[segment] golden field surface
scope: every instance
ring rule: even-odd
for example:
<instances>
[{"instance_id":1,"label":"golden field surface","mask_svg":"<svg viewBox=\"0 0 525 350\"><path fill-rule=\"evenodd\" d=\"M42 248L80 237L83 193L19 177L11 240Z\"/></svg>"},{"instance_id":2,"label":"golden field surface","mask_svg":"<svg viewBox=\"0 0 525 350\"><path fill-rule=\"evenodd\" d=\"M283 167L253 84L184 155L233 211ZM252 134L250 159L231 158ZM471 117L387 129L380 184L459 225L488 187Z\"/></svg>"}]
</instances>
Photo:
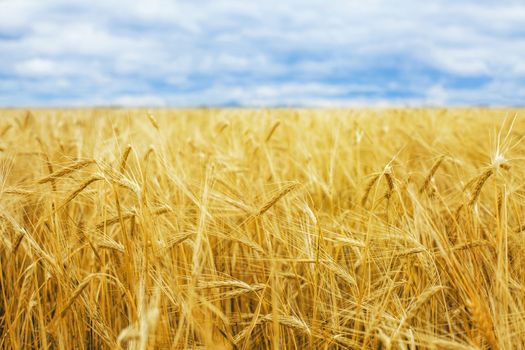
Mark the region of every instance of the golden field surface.
<instances>
[{"instance_id":1,"label":"golden field surface","mask_svg":"<svg viewBox=\"0 0 525 350\"><path fill-rule=\"evenodd\" d=\"M525 152L523 111L487 109L244 110L240 109L138 110L110 109L80 110L0 110L0 348L83 349L525 349Z\"/></svg>"}]
</instances>

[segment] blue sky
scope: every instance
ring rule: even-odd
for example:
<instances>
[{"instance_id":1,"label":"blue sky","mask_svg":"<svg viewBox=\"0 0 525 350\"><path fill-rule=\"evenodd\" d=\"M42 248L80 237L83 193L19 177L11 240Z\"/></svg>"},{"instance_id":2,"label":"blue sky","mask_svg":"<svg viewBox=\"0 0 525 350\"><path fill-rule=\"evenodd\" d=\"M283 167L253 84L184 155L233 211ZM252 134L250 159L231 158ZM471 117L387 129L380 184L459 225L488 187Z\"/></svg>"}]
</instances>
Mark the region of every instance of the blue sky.
<instances>
[{"instance_id":1,"label":"blue sky","mask_svg":"<svg viewBox=\"0 0 525 350\"><path fill-rule=\"evenodd\" d=\"M68 0L29 1L0 0L0 106L85 106L102 105L147 106L348 106L525 105L525 1L420 1L400 0L340 1L336 0L190 1L141 0L137 1L82 1Z\"/></svg>"}]
</instances>

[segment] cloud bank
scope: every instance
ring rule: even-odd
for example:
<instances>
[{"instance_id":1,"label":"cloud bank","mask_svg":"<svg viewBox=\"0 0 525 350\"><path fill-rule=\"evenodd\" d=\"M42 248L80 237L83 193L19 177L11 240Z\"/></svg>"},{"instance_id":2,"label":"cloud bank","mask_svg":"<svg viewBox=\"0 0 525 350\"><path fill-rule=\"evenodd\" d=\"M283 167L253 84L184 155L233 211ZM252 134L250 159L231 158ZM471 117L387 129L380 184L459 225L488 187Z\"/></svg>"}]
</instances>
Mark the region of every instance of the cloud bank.
<instances>
[{"instance_id":1,"label":"cloud bank","mask_svg":"<svg viewBox=\"0 0 525 350\"><path fill-rule=\"evenodd\" d=\"M525 105L525 4L521 1L389 1L385 0L357 1L292 0L286 1L197 0L191 1L141 0L137 1L0 1L0 106L81 106L104 105L145 106L333 106L376 105Z\"/></svg>"}]
</instances>

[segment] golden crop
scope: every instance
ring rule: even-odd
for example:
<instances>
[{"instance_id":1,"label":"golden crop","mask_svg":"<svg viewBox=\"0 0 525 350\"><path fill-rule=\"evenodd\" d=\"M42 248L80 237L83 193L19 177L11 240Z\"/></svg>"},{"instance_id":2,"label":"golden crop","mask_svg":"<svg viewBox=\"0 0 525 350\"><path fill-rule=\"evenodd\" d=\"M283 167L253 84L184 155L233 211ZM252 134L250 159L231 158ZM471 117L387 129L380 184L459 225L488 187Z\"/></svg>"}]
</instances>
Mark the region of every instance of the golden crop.
<instances>
[{"instance_id":1,"label":"golden crop","mask_svg":"<svg viewBox=\"0 0 525 350\"><path fill-rule=\"evenodd\" d=\"M0 110L0 348L85 349L280 349L525 349L525 142L525 124L520 111L487 109L233 110L5 110Z\"/></svg>"}]
</instances>

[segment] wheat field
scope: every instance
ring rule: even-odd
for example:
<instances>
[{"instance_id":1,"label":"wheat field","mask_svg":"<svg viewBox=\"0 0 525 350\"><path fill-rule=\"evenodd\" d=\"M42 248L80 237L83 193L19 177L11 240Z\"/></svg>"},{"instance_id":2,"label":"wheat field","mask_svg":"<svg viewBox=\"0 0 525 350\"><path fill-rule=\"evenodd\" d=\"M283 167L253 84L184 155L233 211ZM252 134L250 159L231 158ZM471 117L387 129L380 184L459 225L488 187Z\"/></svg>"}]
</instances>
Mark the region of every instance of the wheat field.
<instances>
[{"instance_id":1,"label":"wheat field","mask_svg":"<svg viewBox=\"0 0 525 350\"><path fill-rule=\"evenodd\" d=\"M525 155L523 111L507 109L357 109L353 110L233 109L144 110L110 109L1 110L0 124L0 348L9 349L525 349Z\"/></svg>"}]
</instances>

